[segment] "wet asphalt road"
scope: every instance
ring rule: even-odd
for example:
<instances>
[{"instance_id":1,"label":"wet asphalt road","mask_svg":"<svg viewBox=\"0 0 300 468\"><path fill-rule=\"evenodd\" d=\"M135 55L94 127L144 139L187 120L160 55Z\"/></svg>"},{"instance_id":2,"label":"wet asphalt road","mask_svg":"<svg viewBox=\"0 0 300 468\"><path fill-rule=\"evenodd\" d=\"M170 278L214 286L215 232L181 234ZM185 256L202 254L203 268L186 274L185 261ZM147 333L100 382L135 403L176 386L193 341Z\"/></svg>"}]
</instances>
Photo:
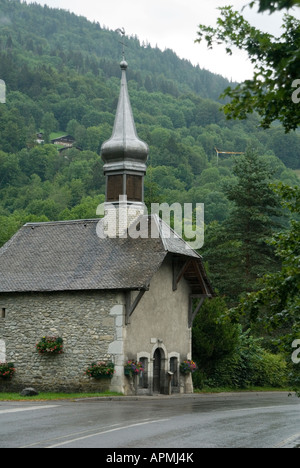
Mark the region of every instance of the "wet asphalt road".
<instances>
[{"instance_id":1,"label":"wet asphalt road","mask_svg":"<svg viewBox=\"0 0 300 468\"><path fill-rule=\"evenodd\" d=\"M111 400L87 400L48 402L0 402L0 448L23 448L27 447L48 448L97 448L116 449L125 448L129 449L140 448L162 449L229 448L293 448L300 447L300 399L283 392L277 393L249 393L206 395L193 395L177 397L161 397L127 398Z\"/></svg>"}]
</instances>

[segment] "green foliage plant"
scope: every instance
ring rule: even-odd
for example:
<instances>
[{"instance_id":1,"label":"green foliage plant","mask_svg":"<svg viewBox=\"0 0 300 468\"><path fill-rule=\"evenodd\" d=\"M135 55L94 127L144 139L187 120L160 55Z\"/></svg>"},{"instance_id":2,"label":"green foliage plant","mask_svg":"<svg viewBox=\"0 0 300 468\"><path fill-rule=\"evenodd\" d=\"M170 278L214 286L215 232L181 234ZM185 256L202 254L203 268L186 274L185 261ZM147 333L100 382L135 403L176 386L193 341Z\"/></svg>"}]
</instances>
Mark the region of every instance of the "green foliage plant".
<instances>
[{"instance_id":1,"label":"green foliage plant","mask_svg":"<svg viewBox=\"0 0 300 468\"><path fill-rule=\"evenodd\" d=\"M200 42L204 39L207 43L208 48L212 49L214 44L225 44L228 55L233 55L233 47L246 51L255 69L253 78L245 81L234 88L228 87L223 94L223 98L230 98L230 102L223 107L225 114L228 118L246 119L248 115L256 111L261 119L261 128L268 129L274 121L280 121L284 127L287 133L298 128L300 121L300 106L292 100L293 88L293 82L299 78L300 60L299 56L300 40L300 21L291 15L285 14L282 27L284 31L280 37L275 37L268 33L263 32L253 26L238 12L233 10L233 6L219 8L221 13L218 19L216 29L210 26L200 25L196 42ZM265 0L260 0L261 11L270 7L274 12L274 5L290 6L294 3L299 5L298 1L281 0L277 2L269 2Z\"/></svg>"},{"instance_id":2,"label":"green foliage plant","mask_svg":"<svg viewBox=\"0 0 300 468\"><path fill-rule=\"evenodd\" d=\"M181 374L186 375L193 374L197 369L197 364L192 360L184 360L180 365L180 370Z\"/></svg>"},{"instance_id":3,"label":"green foliage plant","mask_svg":"<svg viewBox=\"0 0 300 468\"><path fill-rule=\"evenodd\" d=\"M13 363L0 362L0 378L7 380L11 379L14 375L16 371L15 367Z\"/></svg>"},{"instance_id":4,"label":"green foliage plant","mask_svg":"<svg viewBox=\"0 0 300 468\"><path fill-rule=\"evenodd\" d=\"M291 357L293 350L292 345L294 341L300 337L300 271L299 267L300 257L300 223L299 219L300 209L300 187L288 187L282 183L273 189L281 196L283 206L290 211L290 229L278 232L270 241L282 263L281 271L263 276L258 283L258 290L245 296L237 308L233 309L232 313L237 316L247 314L251 317L252 321L264 324L266 330L270 333L276 333L274 339L276 345L285 355L291 369L290 381L299 386L300 380L300 370L298 364L292 364Z\"/></svg>"},{"instance_id":5,"label":"green foliage plant","mask_svg":"<svg viewBox=\"0 0 300 468\"><path fill-rule=\"evenodd\" d=\"M61 337L49 336L44 336L36 345L36 349L39 353L40 354L46 354L50 355L61 354L63 353L63 340Z\"/></svg>"},{"instance_id":6,"label":"green foliage plant","mask_svg":"<svg viewBox=\"0 0 300 468\"><path fill-rule=\"evenodd\" d=\"M227 356L214 362L208 371L194 377L194 384L198 385L200 388L205 386L214 388L221 387L225 387L235 389L245 389L254 387L285 388L288 383L288 367L283 355L279 354L272 354L264 349L261 344L261 340L252 336L250 330L243 332L241 327L239 327L239 338L234 352Z\"/></svg>"},{"instance_id":7,"label":"green foliage plant","mask_svg":"<svg viewBox=\"0 0 300 468\"><path fill-rule=\"evenodd\" d=\"M91 378L97 379L108 378L112 378L114 374L114 363L110 362L101 361L97 362L93 362L86 370L84 374Z\"/></svg>"},{"instance_id":8,"label":"green foliage plant","mask_svg":"<svg viewBox=\"0 0 300 468\"><path fill-rule=\"evenodd\" d=\"M124 367L124 374L127 376L131 376L138 375L144 371L144 367L142 363L143 362L137 362L132 360L128 360Z\"/></svg>"}]
</instances>

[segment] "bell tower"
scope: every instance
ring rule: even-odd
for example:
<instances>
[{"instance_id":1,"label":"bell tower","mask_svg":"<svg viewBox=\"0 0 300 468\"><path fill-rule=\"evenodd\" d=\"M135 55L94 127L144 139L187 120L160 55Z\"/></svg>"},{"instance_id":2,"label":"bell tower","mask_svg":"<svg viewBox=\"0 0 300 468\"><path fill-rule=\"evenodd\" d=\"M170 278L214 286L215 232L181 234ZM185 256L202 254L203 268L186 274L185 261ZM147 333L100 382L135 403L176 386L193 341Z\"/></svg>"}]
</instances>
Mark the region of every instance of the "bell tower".
<instances>
[{"instance_id":1,"label":"bell tower","mask_svg":"<svg viewBox=\"0 0 300 468\"><path fill-rule=\"evenodd\" d=\"M146 173L146 163L148 158L149 148L147 144L138 137L136 129L129 96L127 82L127 70L128 66L127 62L123 59L120 65L122 74L121 81L121 87L113 131L111 138L103 143L101 149L101 154L104 164L104 173L106 177L106 204L107 208L112 207L116 210L126 207L129 214L127 229L133 221L144 213L144 177Z\"/></svg>"},{"instance_id":2,"label":"bell tower","mask_svg":"<svg viewBox=\"0 0 300 468\"><path fill-rule=\"evenodd\" d=\"M101 150L101 155L104 162L104 172L106 176L106 201L112 203L119 202L119 195L127 195L128 202L143 202L143 179L146 172L146 164L149 150L147 144L138 138L134 121L128 90L126 72L128 66L126 61L122 61L120 65L122 71L121 88L112 137L107 141L103 143Z\"/></svg>"}]
</instances>

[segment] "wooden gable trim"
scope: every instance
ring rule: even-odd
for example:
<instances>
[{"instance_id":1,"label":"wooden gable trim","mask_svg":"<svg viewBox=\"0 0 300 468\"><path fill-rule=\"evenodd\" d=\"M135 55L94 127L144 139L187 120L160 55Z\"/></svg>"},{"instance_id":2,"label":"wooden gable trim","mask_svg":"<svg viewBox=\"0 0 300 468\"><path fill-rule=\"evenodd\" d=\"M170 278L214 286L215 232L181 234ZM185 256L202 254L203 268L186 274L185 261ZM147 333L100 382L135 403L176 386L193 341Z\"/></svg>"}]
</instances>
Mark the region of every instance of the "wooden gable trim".
<instances>
[{"instance_id":1,"label":"wooden gable trim","mask_svg":"<svg viewBox=\"0 0 300 468\"><path fill-rule=\"evenodd\" d=\"M143 289L139 291L139 293L133 302L131 302L131 290L126 292L125 312L125 323L126 325L130 324L130 318L140 302L146 291L146 289Z\"/></svg>"},{"instance_id":2,"label":"wooden gable trim","mask_svg":"<svg viewBox=\"0 0 300 468\"><path fill-rule=\"evenodd\" d=\"M207 288L207 287L203 278L203 276L199 266L199 263L195 261L193 262L194 264L195 269L200 285L201 283L202 290L205 295L211 297L211 295Z\"/></svg>"},{"instance_id":3,"label":"wooden gable trim","mask_svg":"<svg viewBox=\"0 0 300 468\"><path fill-rule=\"evenodd\" d=\"M178 268L175 267L178 266L178 260L173 259L173 291L177 290L180 280L184 277L189 284L192 290L192 294L202 294L206 297L212 297L213 294L210 292L208 287L205 282L199 263L196 258L192 258L186 260L178 272Z\"/></svg>"},{"instance_id":4,"label":"wooden gable trim","mask_svg":"<svg viewBox=\"0 0 300 468\"><path fill-rule=\"evenodd\" d=\"M189 311L188 318L189 328L192 328L193 324L194 321L204 302L208 297L209 296L203 295L190 295L189 300ZM199 301L196 306L194 310L193 309L194 302L193 300L195 299L199 299Z\"/></svg>"},{"instance_id":5,"label":"wooden gable trim","mask_svg":"<svg viewBox=\"0 0 300 468\"><path fill-rule=\"evenodd\" d=\"M176 264L173 258L173 291L176 291L178 286L178 284L190 266L192 262L191 258L187 260L182 267L179 272L179 273L176 274Z\"/></svg>"}]
</instances>

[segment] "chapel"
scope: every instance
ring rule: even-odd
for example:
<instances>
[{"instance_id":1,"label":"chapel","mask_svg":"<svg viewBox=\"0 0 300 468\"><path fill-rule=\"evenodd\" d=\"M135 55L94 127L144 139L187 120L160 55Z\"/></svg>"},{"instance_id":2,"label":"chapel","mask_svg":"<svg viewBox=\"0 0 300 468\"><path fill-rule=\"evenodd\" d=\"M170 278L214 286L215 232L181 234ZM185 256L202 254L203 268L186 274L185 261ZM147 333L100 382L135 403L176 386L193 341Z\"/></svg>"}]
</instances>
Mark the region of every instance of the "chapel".
<instances>
[{"instance_id":1,"label":"chapel","mask_svg":"<svg viewBox=\"0 0 300 468\"><path fill-rule=\"evenodd\" d=\"M192 359L192 323L205 299L213 297L214 293L206 274L201 256L156 215L145 213L144 196L144 180L149 148L137 135L127 84L127 61L121 60L121 86L112 137L102 145L101 152L106 180L106 201L102 207L102 218L56 222L25 224L0 250L0 362L12 362L17 370L10 381L0 380L0 390L18 391L25 387L33 387L40 391L66 392L87 391L96 392L104 388L125 394L191 393L193 389L191 374L184 375L180 371L180 363ZM59 354L38 354L36 344L44 337L58 337L63 340L63 352ZM86 370L93 362L114 363L114 374L108 379L93 379L86 374ZM144 370L135 377L125 375L124 369L128 361L141 362Z\"/></svg>"}]
</instances>

